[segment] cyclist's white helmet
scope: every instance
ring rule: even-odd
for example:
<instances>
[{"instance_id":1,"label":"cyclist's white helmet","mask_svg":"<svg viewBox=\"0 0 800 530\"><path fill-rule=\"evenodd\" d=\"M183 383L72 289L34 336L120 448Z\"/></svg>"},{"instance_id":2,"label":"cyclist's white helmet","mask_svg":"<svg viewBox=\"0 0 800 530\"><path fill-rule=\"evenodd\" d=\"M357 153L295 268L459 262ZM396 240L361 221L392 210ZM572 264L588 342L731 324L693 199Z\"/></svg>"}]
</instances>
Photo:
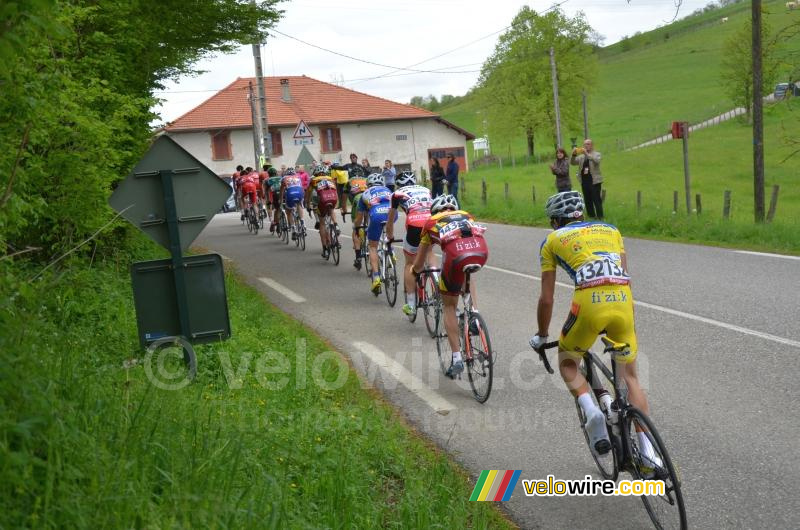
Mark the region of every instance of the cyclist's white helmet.
<instances>
[{"instance_id":1,"label":"cyclist's white helmet","mask_svg":"<svg viewBox=\"0 0 800 530\"><path fill-rule=\"evenodd\" d=\"M434 215L440 212L445 209L449 209L458 210L458 203L456 199L451 193L447 195L441 195L435 198L432 203L431 208L431 214Z\"/></svg>"},{"instance_id":2,"label":"cyclist's white helmet","mask_svg":"<svg viewBox=\"0 0 800 530\"><path fill-rule=\"evenodd\" d=\"M288 176L295 175L295 170L293 167L289 167L285 170L284 175L284 176Z\"/></svg>"},{"instance_id":3,"label":"cyclist's white helmet","mask_svg":"<svg viewBox=\"0 0 800 530\"><path fill-rule=\"evenodd\" d=\"M547 201L545 207L546 213L549 218L570 218L575 219L583 215L584 205L583 199L580 193L575 191L564 191L551 196Z\"/></svg>"},{"instance_id":4,"label":"cyclist's white helmet","mask_svg":"<svg viewBox=\"0 0 800 530\"><path fill-rule=\"evenodd\" d=\"M396 178L396 184L398 188L406 186L415 185L416 183L416 178L414 172L406 170L399 174Z\"/></svg>"},{"instance_id":5,"label":"cyclist's white helmet","mask_svg":"<svg viewBox=\"0 0 800 530\"><path fill-rule=\"evenodd\" d=\"M314 166L313 171L312 171L314 175L329 175L329 171L328 167L323 164L318 164Z\"/></svg>"},{"instance_id":6,"label":"cyclist's white helmet","mask_svg":"<svg viewBox=\"0 0 800 530\"><path fill-rule=\"evenodd\" d=\"M368 176L367 181L367 187L370 188L376 186L384 186L385 184L384 178L381 174L377 173L373 173Z\"/></svg>"}]
</instances>

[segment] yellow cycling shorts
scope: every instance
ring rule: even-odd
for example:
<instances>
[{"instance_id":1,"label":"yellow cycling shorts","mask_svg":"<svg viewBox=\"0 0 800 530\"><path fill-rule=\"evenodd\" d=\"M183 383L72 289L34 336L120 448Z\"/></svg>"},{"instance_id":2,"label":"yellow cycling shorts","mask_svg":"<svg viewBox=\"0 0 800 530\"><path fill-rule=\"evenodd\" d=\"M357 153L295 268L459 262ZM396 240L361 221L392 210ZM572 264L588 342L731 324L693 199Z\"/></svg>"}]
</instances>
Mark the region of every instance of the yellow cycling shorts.
<instances>
[{"instance_id":1,"label":"yellow cycling shorts","mask_svg":"<svg viewBox=\"0 0 800 530\"><path fill-rule=\"evenodd\" d=\"M627 364L634 361L637 355L637 341L635 332L632 294L629 285L608 285L576 290L573 297L570 313L562 329L558 347L569 356L576 359L582 358L582 353L589 350L604 329L608 338L617 343L627 343L630 347L630 353L625 356L618 356L616 361Z\"/></svg>"}]
</instances>

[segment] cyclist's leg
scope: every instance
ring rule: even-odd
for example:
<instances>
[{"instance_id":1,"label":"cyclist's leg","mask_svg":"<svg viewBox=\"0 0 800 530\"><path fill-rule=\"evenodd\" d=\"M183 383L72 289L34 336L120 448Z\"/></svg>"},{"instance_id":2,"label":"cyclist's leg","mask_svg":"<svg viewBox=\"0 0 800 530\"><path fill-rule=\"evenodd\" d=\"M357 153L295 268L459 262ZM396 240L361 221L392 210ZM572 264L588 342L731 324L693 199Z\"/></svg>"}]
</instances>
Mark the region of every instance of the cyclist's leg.
<instances>
[{"instance_id":1,"label":"cyclist's leg","mask_svg":"<svg viewBox=\"0 0 800 530\"><path fill-rule=\"evenodd\" d=\"M619 343L629 344L630 353L624 356L616 356L617 367L628 387L628 395L630 403L649 416L649 406L647 397L639 382L636 359L638 351L637 337L635 333L633 303L632 295L629 286L619 286L606 289L603 305L609 310L609 315L604 328L609 339Z\"/></svg>"},{"instance_id":2,"label":"cyclist's leg","mask_svg":"<svg viewBox=\"0 0 800 530\"><path fill-rule=\"evenodd\" d=\"M442 292L442 296L444 316L444 323L448 338L448 342L450 346L454 361L461 360L461 355L460 351L458 323L456 314L456 310L459 296L448 293Z\"/></svg>"}]
</instances>

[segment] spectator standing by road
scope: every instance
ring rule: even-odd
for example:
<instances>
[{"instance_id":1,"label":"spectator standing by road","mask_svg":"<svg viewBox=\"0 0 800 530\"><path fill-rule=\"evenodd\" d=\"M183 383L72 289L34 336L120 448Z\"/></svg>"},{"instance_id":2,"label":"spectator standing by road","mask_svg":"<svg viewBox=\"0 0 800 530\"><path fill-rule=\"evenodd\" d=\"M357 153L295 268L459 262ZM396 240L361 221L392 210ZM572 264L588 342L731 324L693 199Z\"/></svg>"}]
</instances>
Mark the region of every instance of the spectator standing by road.
<instances>
[{"instance_id":1,"label":"spectator standing by road","mask_svg":"<svg viewBox=\"0 0 800 530\"><path fill-rule=\"evenodd\" d=\"M556 151L556 159L554 163L550 165L551 171L556 178L555 183L558 192L571 191L571 180L569 172L569 161L565 149L559 146Z\"/></svg>"},{"instance_id":2,"label":"spectator standing by road","mask_svg":"<svg viewBox=\"0 0 800 530\"><path fill-rule=\"evenodd\" d=\"M373 171L370 163L368 159L364 158L361 164L366 176L370 175Z\"/></svg>"},{"instance_id":3,"label":"spectator standing by road","mask_svg":"<svg viewBox=\"0 0 800 530\"><path fill-rule=\"evenodd\" d=\"M602 176L600 169L601 153L594 150L592 140L588 138L584 140L583 147L578 147L574 149L570 158L570 164L578 166L578 178L580 180L588 216L595 218L602 219L604 215L601 197Z\"/></svg>"},{"instance_id":4,"label":"spectator standing by road","mask_svg":"<svg viewBox=\"0 0 800 530\"><path fill-rule=\"evenodd\" d=\"M448 184L448 193L458 199L458 194L459 180L458 182L459 167L454 156L451 152L448 156L448 162L445 174L445 178Z\"/></svg>"},{"instance_id":5,"label":"spectator standing by road","mask_svg":"<svg viewBox=\"0 0 800 530\"><path fill-rule=\"evenodd\" d=\"M310 181L310 175L306 172L305 165L299 165L296 169L296 174L301 180L303 190L306 190L308 188Z\"/></svg>"},{"instance_id":6,"label":"spectator standing by road","mask_svg":"<svg viewBox=\"0 0 800 530\"><path fill-rule=\"evenodd\" d=\"M386 159L382 173L384 180L385 186L394 192L395 188L395 184L396 170L393 166L391 160Z\"/></svg>"},{"instance_id":7,"label":"spectator standing by road","mask_svg":"<svg viewBox=\"0 0 800 530\"><path fill-rule=\"evenodd\" d=\"M438 158L432 156L431 161L430 171L432 187L432 198L435 198L440 195L443 195L443 191L445 175L444 171L439 162Z\"/></svg>"}]
</instances>

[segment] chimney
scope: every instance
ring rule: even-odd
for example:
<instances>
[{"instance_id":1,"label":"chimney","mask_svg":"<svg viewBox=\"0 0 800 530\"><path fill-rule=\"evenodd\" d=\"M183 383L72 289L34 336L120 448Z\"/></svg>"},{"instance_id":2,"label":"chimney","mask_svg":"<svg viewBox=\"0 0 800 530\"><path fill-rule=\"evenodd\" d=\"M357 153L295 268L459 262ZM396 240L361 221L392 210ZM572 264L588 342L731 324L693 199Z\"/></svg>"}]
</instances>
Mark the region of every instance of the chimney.
<instances>
[{"instance_id":1,"label":"chimney","mask_svg":"<svg viewBox=\"0 0 800 530\"><path fill-rule=\"evenodd\" d=\"M291 98L289 84L289 79L284 78L280 80L281 90L282 88L282 93L281 98L283 102L291 102Z\"/></svg>"}]
</instances>

